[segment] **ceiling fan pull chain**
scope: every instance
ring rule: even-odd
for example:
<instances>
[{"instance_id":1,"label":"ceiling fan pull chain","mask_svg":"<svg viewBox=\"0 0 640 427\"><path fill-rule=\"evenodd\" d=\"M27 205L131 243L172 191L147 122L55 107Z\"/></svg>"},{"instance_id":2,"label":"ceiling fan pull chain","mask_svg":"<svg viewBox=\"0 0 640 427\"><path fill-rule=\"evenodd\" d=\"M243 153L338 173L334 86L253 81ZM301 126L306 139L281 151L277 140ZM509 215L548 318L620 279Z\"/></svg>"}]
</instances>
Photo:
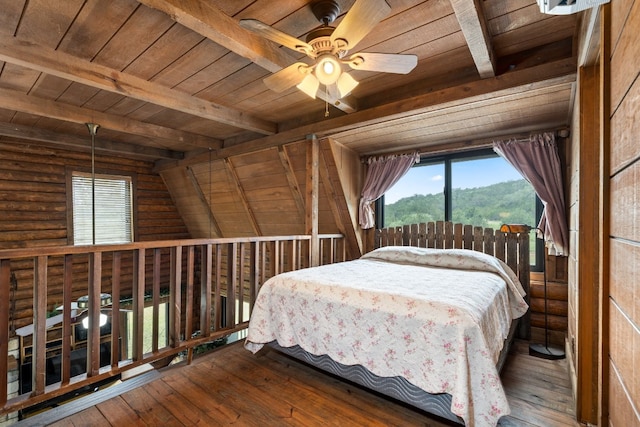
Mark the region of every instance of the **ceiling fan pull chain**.
<instances>
[{"instance_id":1,"label":"ceiling fan pull chain","mask_svg":"<svg viewBox=\"0 0 640 427\"><path fill-rule=\"evenodd\" d=\"M328 99L328 88L325 84L325 95L326 93L325 100L325 118L329 117Z\"/></svg>"}]
</instances>

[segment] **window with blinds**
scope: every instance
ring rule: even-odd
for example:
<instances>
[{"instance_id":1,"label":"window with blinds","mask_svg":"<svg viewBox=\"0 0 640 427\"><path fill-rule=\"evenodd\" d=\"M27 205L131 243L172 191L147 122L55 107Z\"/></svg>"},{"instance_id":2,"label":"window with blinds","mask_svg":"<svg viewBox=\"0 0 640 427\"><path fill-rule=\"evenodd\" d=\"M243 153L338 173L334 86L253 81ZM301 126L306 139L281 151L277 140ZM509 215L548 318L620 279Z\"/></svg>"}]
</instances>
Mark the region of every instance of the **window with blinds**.
<instances>
[{"instance_id":1,"label":"window with blinds","mask_svg":"<svg viewBox=\"0 0 640 427\"><path fill-rule=\"evenodd\" d=\"M72 177L73 209L73 232L75 245L100 244L110 244L129 243L133 241L132 183L130 177L98 174L95 175L95 243L93 239L94 217L92 210L92 178L90 173L73 172Z\"/></svg>"}]
</instances>

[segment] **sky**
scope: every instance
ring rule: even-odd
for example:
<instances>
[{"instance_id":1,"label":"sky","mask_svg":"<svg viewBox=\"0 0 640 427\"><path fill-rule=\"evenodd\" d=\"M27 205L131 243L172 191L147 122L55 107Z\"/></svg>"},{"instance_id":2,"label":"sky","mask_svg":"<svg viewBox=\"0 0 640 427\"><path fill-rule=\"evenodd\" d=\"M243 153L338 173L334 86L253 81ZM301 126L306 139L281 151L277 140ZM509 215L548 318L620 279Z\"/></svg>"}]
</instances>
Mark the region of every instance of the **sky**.
<instances>
[{"instance_id":1,"label":"sky","mask_svg":"<svg viewBox=\"0 0 640 427\"><path fill-rule=\"evenodd\" d=\"M479 160L452 162L452 188L472 188L481 187L501 182L522 179L521 175L501 157L492 157ZM395 203L399 199L412 196L416 194L433 194L442 193L444 186L444 163L433 165L414 167L389 190L385 194L385 204Z\"/></svg>"}]
</instances>

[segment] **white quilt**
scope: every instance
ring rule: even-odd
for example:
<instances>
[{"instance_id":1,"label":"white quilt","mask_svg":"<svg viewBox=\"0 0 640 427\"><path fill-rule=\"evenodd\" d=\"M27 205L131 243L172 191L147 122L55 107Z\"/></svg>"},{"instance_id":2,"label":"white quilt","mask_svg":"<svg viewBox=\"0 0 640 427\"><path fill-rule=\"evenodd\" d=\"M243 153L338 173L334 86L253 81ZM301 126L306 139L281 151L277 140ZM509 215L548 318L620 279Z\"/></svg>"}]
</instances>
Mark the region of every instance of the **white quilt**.
<instances>
[{"instance_id":1,"label":"white quilt","mask_svg":"<svg viewBox=\"0 0 640 427\"><path fill-rule=\"evenodd\" d=\"M409 247L384 247L369 253L357 260L284 273L270 279L262 286L252 313L245 347L255 353L265 344L274 340L284 347L296 345L315 355L326 355L345 365L360 364L381 377L401 376L429 393L448 393L452 395L452 412L464 419L467 426L495 426L499 418L509 413L509 407L495 366L512 320L524 314L528 308L523 298L524 292L515 275L502 261L482 253L465 250L444 250Z\"/></svg>"}]
</instances>

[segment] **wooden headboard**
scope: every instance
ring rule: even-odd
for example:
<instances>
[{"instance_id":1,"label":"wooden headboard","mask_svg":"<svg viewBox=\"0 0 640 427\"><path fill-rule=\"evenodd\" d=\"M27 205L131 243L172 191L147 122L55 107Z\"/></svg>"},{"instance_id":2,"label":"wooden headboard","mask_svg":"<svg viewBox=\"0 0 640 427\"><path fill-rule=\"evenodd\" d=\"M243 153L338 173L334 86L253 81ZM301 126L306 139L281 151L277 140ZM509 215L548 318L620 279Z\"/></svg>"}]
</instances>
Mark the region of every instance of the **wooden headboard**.
<instances>
[{"instance_id":1,"label":"wooden headboard","mask_svg":"<svg viewBox=\"0 0 640 427\"><path fill-rule=\"evenodd\" d=\"M414 246L432 248L453 249L468 249L482 252L493 256L505 262L517 275L523 287L527 293L525 300L529 305L530 299L529 291L530 273L529 237L528 231L514 232L506 232L477 226L441 221L437 221L375 230L373 246L377 248L387 246ZM522 319L519 326L518 336L527 340L530 336L530 316L529 311Z\"/></svg>"}]
</instances>

